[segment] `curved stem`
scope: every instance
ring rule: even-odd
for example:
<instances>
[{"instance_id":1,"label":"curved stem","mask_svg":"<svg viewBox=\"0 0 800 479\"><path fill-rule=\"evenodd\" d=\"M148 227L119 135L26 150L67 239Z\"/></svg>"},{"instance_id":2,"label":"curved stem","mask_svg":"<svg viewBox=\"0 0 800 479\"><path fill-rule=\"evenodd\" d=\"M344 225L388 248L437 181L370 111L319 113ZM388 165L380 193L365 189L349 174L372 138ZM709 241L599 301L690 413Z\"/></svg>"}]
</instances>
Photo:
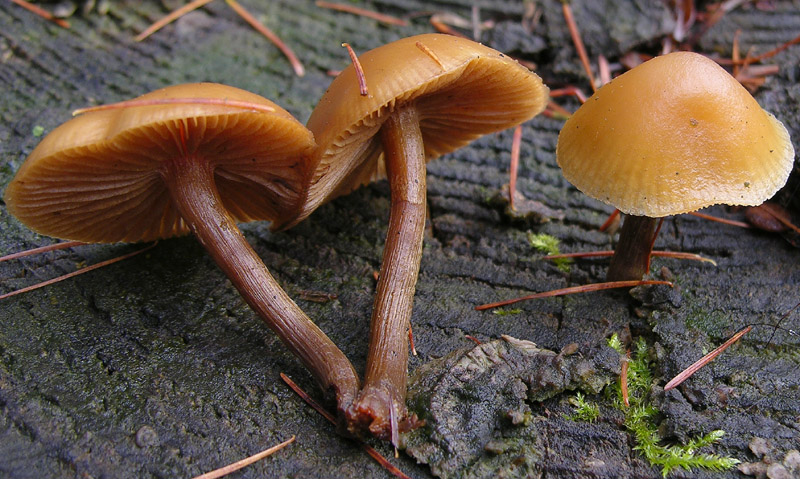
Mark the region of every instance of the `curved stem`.
<instances>
[{"instance_id":1,"label":"curved stem","mask_svg":"<svg viewBox=\"0 0 800 479\"><path fill-rule=\"evenodd\" d=\"M371 434L384 439L390 439L396 446L398 441L398 425L407 415L405 405L408 353L408 331L422 250L425 216L426 187L425 174L425 153L416 110L412 105L395 112L382 126L381 134L391 193L391 211L383 258L371 322L369 351L364 386L353 408L351 420L358 427L368 426Z\"/></svg>"},{"instance_id":2,"label":"curved stem","mask_svg":"<svg viewBox=\"0 0 800 479\"><path fill-rule=\"evenodd\" d=\"M340 417L353 400L358 390L358 379L351 364L339 349L303 312L280 287L244 237L233 219L224 207L215 185L213 167L201 158L186 156L166 163L161 173L180 213L196 236L253 310L258 314L313 374L326 393L332 388L335 394Z\"/></svg>"},{"instance_id":3,"label":"curved stem","mask_svg":"<svg viewBox=\"0 0 800 479\"><path fill-rule=\"evenodd\" d=\"M620 233L619 239L607 273L607 281L617 281L640 280L649 272L650 256L652 249L656 227L660 219L642 216L626 215Z\"/></svg>"}]
</instances>

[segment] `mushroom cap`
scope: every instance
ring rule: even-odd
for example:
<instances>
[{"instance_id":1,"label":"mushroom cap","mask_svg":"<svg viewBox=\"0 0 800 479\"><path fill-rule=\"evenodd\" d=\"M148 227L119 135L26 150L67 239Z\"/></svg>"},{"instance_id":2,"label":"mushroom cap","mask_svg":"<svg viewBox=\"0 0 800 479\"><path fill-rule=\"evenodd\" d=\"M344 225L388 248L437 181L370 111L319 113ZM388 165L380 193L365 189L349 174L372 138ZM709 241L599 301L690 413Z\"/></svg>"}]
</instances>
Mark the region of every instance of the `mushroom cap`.
<instances>
[{"instance_id":1,"label":"mushroom cap","mask_svg":"<svg viewBox=\"0 0 800 479\"><path fill-rule=\"evenodd\" d=\"M163 164L184 154L179 125L183 124L188 153L212 165L219 194L225 207L237 221L276 220L288 214L297 204L306 161L314 146L312 134L287 112L269 100L249 92L221 84L199 83L172 86L143 95L136 100L185 99L190 103L130 107L90 112L69 120L49 133L27 158L6 190L5 201L9 211L33 230L51 236L88 242L126 242L147 241L189 233L188 227L173 204L160 172ZM272 112L225 105L190 104L194 98L208 98L259 104Z\"/></svg>"},{"instance_id":2,"label":"mushroom cap","mask_svg":"<svg viewBox=\"0 0 800 479\"><path fill-rule=\"evenodd\" d=\"M354 67L350 66L336 77L312 113L307 125L319 143L313 159L306 200L296 222L306 216L322 202L348 192L368 182L385 176L382 146L378 132L388 115L397 108L413 103L417 107L427 159L432 159L456 149L485 134L506 129L528 120L542 111L547 104L548 90L539 77L504 54L472 41L443 34L424 34L399 40L364 53L359 59L364 71L369 94L362 97Z\"/></svg>"},{"instance_id":3,"label":"mushroom cap","mask_svg":"<svg viewBox=\"0 0 800 479\"><path fill-rule=\"evenodd\" d=\"M557 160L566 179L587 195L614 206L624 213L641 216L658 217L689 212L714 204L757 205L769 198L785 184L793 164L794 150L785 127L772 115L762 109L751 95L729 74L715 62L699 54L687 52L675 52L649 60L604 85L566 122L560 133L557 146Z\"/></svg>"}]
</instances>

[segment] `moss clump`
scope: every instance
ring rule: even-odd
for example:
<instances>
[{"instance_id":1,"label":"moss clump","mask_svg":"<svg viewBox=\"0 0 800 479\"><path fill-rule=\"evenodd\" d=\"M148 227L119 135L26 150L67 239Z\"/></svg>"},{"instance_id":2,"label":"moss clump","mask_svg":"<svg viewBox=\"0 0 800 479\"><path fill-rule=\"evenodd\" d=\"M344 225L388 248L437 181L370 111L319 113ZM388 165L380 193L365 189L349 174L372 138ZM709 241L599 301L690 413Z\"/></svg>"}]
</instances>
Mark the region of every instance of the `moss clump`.
<instances>
[{"instance_id":1,"label":"moss clump","mask_svg":"<svg viewBox=\"0 0 800 479\"><path fill-rule=\"evenodd\" d=\"M574 421L588 422L592 423L599 417L600 413L599 407L596 403L588 401L581 392L579 392L568 400L575 408L574 413L566 417Z\"/></svg>"},{"instance_id":2,"label":"moss clump","mask_svg":"<svg viewBox=\"0 0 800 479\"><path fill-rule=\"evenodd\" d=\"M536 234L529 232L528 235L528 240L531 246L538 251L546 254L547 255L556 255L561 254L558 246L559 240L552 236L544 233ZM568 258L559 258L559 259L552 260L559 270L569 273L571 260Z\"/></svg>"},{"instance_id":3,"label":"moss clump","mask_svg":"<svg viewBox=\"0 0 800 479\"><path fill-rule=\"evenodd\" d=\"M656 421L658 410L648 402L647 398L652 384L652 366L648 354L648 345L642 337L636 341L634 352L629 362L628 375L628 398L630 406L626 407L623 402L621 387L619 383L609 388L614 394L613 405L625 413L624 426L634 435L636 444L634 449L641 452L651 465L660 467L664 477L674 470L681 468L688 470L699 468L717 471L728 470L740 462L736 459L712 454L698 454L696 450L716 443L725 433L720 430L714 430L698 438L691 439L687 444L667 446L660 444L661 439L658 433ZM622 345L617 336L613 335L607 344L620 353L624 353Z\"/></svg>"}]
</instances>

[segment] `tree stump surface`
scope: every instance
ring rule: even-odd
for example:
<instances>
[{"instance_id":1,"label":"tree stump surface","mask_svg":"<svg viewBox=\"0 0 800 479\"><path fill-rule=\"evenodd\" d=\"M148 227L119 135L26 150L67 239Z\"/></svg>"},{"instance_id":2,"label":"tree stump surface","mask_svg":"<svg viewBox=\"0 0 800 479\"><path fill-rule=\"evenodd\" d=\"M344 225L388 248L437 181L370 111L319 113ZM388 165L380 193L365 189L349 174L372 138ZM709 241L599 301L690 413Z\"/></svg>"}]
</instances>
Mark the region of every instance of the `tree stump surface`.
<instances>
[{"instance_id":1,"label":"tree stump surface","mask_svg":"<svg viewBox=\"0 0 800 479\"><path fill-rule=\"evenodd\" d=\"M635 297L623 292L603 292L520 303L517 315L475 311L473 306L540 291L603 280L607 260L577 261L564 273L528 244L528 232L558 237L562 252L611 249L612 237L597 230L612 209L583 195L563 179L555 161L555 144L562 120L540 116L524 125L518 188L523 195L564 216L547 221L514 221L491 201L508 181L511 131L494 134L428 164L430 218L412 320L417 355L411 358L410 371L459 349L508 335L556 352L574 343L578 357L593 357L611 334L646 338L653 351L656 383L650 395L661 412L659 432L668 441L681 441L718 428L727 432L719 443L702 451L732 456L745 463L780 463L788 452L800 446L800 336L770 326L800 301L800 251L779 235L721 225L685 215L666 219L655 247L702 254L718 264L656 259L653 270L670 269L679 289ZM296 435L296 443L239 473L237 477L390 477L353 442L344 438L284 385L278 374L285 373L317 398L321 395L311 377L250 310L193 237L164 240L146 254L0 303L0 456L1 477L191 477L235 461ZM412 20L404 28L317 7L310 1L249 1L244 5L293 48L308 72L298 79L281 53L218 0L136 44L132 37L181 2L110 1L70 18L71 29L63 29L7 2L0 9L0 188L4 188L38 141L79 107L122 100L177 82L214 81L244 88L274 100L304 122L331 79L327 72L344 68L350 61L340 43L347 41L359 53L404 36L432 31L427 14L444 10L469 20L473 1L379 0L358 5ZM272 233L264 223L243 224L244 234L286 290L352 360L359 373L364 371L371 309L389 211L388 185L379 181L324 206L292 230ZM568 420L573 383L554 395L526 403L538 428L526 469L508 467L516 458L486 447L475 456L474 471L488 470L485 461L501 462L508 477L661 477L661 472L643 461L615 411L604 406L602 395L586 393L601 405L601 417L592 424ZM480 36L484 43L537 64L537 72L552 89L572 83L589 92L557 0L532 1L538 12L531 33L523 27L524 2L491 0L479 2L481 19L494 21ZM657 53L660 39L675 28L671 13L659 1L572 1L591 58L603 54L613 62L631 49ZM737 29L742 52L764 53L800 32L798 2L778 1L740 7L726 15L699 39L698 51L729 56ZM0 264L0 294L138 249L142 245L89 245ZM761 104L783 121L800 147L800 46L792 46L765 62L781 66L754 95ZM756 326L740 342L677 389L664 394L663 383L748 323ZM30 232L0 206L0 255L55 242ZM412 478L432 477L431 469L401 452L395 463ZM779 198L798 214L797 173ZM676 472L677 477L744 477L736 468L726 472ZM709 213L741 220L744 213L714 206ZM800 331L797 311L782 321L783 328ZM372 443L389 458L393 451L384 444ZM307 299L328 295L336 297L320 303ZM578 103L558 100L574 111Z\"/></svg>"}]
</instances>

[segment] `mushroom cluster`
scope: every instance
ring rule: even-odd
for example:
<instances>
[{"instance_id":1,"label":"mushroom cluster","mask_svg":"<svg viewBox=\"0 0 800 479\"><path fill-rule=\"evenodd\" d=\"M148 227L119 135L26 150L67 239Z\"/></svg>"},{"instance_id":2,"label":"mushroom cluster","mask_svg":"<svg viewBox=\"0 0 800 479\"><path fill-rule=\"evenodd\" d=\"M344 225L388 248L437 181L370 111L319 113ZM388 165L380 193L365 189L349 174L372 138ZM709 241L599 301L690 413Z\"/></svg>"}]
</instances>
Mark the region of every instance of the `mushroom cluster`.
<instances>
[{"instance_id":1,"label":"mushroom cluster","mask_svg":"<svg viewBox=\"0 0 800 479\"><path fill-rule=\"evenodd\" d=\"M715 62L698 53L674 52L650 60L621 75L602 87L567 120L558 137L557 160L566 179L587 195L614 206L626 215L607 276L609 281L639 280L647 273L658 218L692 211L715 204L759 205L776 193L786 182L793 166L794 150L786 128L774 116L762 109L744 87Z\"/></svg>"},{"instance_id":2,"label":"mushroom cluster","mask_svg":"<svg viewBox=\"0 0 800 479\"><path fill-rule=\"evenodd\" d=\"M518 125L543 111L549 91L538 76L501 53L467 39L431 33L402 39L360 55L360 68L348 67L333 81L304 126L276 104L250 92L206 82L163 88L116 107L88 112L57 127L34 150L5 191L6 206L13 215L39 233L84 242L136 242L194 233L244 298L335 399L341 425L353 435L365 431L398 445L398 433L411 423L405 404L410 319L421 256L426 207L426 162L461 147L480 136ZM720 203L757 205L783 185L792 167L794 151L785 128L717 64L695 53L674 53L650 60L599 89L564 125L557 146L557 158L566 178L582 191L628 214L608 277L613 280L640 279L646 272L657 218ZM391 210L372 317L364 385L343 353L284 292L237 228L237 221L270 220L274 229L290 227L308 217L318 206L380 177L389 179Z\"/></svg>"},{"instance_id":3,"label":"mushroom cluster","mask_svg":"<svg viewBox=\"0 0 800 479\"><path fill-rule=\"evenodd\" d=\"M349 68L336 78L313 112L306 129L278 105L251 93L218 84L194 84L169 87L117 105L83 114L52 131L31 154L5 192L8 211L39 233L84 242L124 242L147 241L193 232L249 304L314 375L324 390L334 392L340 420L349 432L359 435L363 429L398 444L398 431L408 422L405 401L408 352L407 335L421 254L426 201L425 163L482 135L518 125L544 110L549 92L539 77L503 54L473 41L434 33L403 39L361 55L362 72ZM270 220L274 229L292 226L309 215L318 205L382 176L390 180L392 207L372 322L364 389L347 358L281 289L235 225L238 221Z\"/></svg>"}]
</instances>

